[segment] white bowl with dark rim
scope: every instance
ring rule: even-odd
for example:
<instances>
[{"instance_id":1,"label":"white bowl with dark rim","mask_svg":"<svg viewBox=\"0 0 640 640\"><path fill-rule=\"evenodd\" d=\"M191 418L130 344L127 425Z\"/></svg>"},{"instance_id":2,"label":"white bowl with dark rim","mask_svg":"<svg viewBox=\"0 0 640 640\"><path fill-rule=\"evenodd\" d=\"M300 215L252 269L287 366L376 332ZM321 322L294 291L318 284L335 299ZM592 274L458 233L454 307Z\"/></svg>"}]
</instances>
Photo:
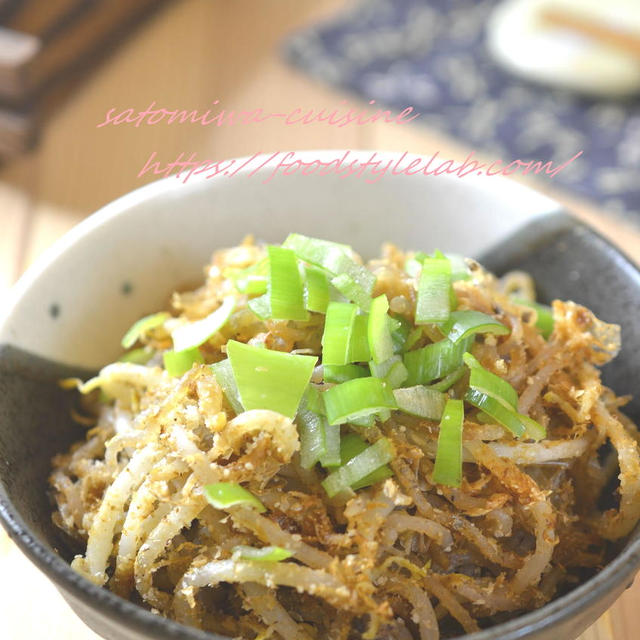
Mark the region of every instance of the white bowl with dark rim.
<instances>
[{"instance_id":1,"label":"white bowl with dark rim","mask_svg":"<svg viewBox=\"0 0 640 640\"><path fill-rule=\"evenodd\" d=\"M591 308L602 320L622 325L623 347L619 357L604 369L605 381L620 394L634 393L640 371L640 274L627 257L544 195L502 178L388 175L372 185L359 178L295 174L264 181L274 167L269 165L253 176L244 171L233 177L193 178L185 184L175 177L156 182L119 198L81 223L41 256L15 286L12 300L0 324L0 519L13 540L36 566L52 581L79 616L98 634L111 640L209 640L221 638L160 617L93 584L71 570L68 563L73 553L62 533L52 523L47 481L51 457L84 436L82 430L69 419L72 394L60 390L55 381L69 375L88 375L120 355L119 338L137 317L165 307L172 290L199 282L213 249L237 244L249 232L261 240L280 242L292 231L348 243L366 258L378 254L381 242L390 241L405 249L442 249L476 257L497 274L513 268L525 269L535 278L541 300L572 299ZM590 580L540 609L475 634L464 636L465 640L572 640L594 622L631 583L640 566L640 536L637 529L612 561ZM311 151L298 154L300 159L332 161L344 152ZM637 422L640 417L640 394L626 409ZM378 153L382 160L398 159L399 154Z\"/></svg>"}]
</instances>

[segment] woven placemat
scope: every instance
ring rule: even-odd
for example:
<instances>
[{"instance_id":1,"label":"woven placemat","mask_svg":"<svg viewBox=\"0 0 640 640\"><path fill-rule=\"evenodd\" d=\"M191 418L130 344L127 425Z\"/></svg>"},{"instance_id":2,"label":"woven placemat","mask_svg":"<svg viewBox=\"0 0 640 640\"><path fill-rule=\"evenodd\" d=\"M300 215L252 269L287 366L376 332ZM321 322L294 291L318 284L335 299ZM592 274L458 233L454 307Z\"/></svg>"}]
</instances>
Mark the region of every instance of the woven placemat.
<instances>
[{"instance_id":1,"label":"woven placemat","mask_svg":"<svg viewBox=\"0 0 640 640\"><path fill-rule=\"evenodd\" d=\"M557 166L583 150L583 154L553 178L558 185L611 211L625 214L640 222L640 102L636 100L618 101L586 98L566 91L535 85L503 71L492 59L486 48L484 25L497 0L365 0L330 20L293 35L285 42L285 54L289 61L319 79L370 100L398 109L412 106L422 114L415 122L433 127L478 149L509 162L515 159L553 161Z\"/></svg>"}]
</instances>

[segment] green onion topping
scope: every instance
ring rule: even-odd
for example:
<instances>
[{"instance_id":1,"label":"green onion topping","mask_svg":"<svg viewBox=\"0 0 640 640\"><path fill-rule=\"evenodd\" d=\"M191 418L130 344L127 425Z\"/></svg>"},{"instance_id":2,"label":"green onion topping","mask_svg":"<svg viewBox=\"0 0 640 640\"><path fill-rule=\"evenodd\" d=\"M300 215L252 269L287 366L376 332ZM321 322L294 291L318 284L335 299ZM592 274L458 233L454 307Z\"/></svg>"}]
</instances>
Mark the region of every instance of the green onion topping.
<instances>
[{"instance_id":1,"label":"green onion topping","mask_svg":"<svg viewBox=\"0 0 640 640\"><path fill-rule=\"evenodd\" d=\"M458 254L453 254L449 253L445 255L451 264L452 278L452 282L463 280L467 280L471 278L468 265L467 265L465 257Z\"/></svg>"},{"instance_id":2,"label":"green onion topping","mask_svg":"<svg viewBox=\"0 0 640 640\"><path fill-rule=\"evenodd\" d=\"M325 314L329 301L329 282L325 272L318 268L308 265L305 268L304 296L305 302L305 308L310 311L321 313Z\"/></svg>"},{"instance_id":3,"label":"green onion topping","mask_svg":"<svg viewBox=\"0 0 640 640\"><path fill-rule=\"evenodd\" d=\"M303 395L308 385L317 361L317 357L290 354L253 346L231 340L227 344L227 351L242 404L245 410L260 409L269 409L292 419L295 415Z\"/></svg>"},{"instance_id":4,"label":"green onion topping","mask_svg":"<svg viewBox=\"0 0 640 640\"><path fill-rule=\"evenodd\" d=\"M371 357L375 363L380 363L389 359L394 353L393 342L390 330L390 318L387 313L389 306L386 296L383 294L374 299L371 304L368 325L368 340Z\"/></svg>"},{"instance_id":5,"label":"green onion topping","mask_svg":"<svg viewBox=\"0 0 640 640\"><path fill-rule=\"evenodd\" d=\"M331 283L344 297L358 305L363 310L368 312L371 302L370 290L366 290L347 273L343 273L331 279Z\"/></svg>"},{"instance_id":6,"label":"green onion topping","mask_svg":"<svg viewBox=\"0 0 640 640\"><path fill-rule=\"evenodd\" d=\"M329 424L341 424L360 418L366 417L385 409L397 409L396 402L392 390L389 385L377 378L371 377L364 377L351 380L335 386L329 389L322 394Z\"/></svg>"},{"instance_id":7,"label":"green onion topping","mask_svg":"<svg viewBox=\"0 0 640 640\"><path fill-rule=\"evenodd\" d=\"M448 375L463 365L463 356L473 339L473 336L456 344L447 339L441 340L414 351L404 353L404 363L409 373L407 384L411 386L418 384L427 384Z\"/></svg>"},{"instance_id":8,"label":"green onion topping","mask_svg":"<svg viewBox=\"0 0 640 640\"><path fill-rule=\"evenodd\" d=\"M405 272L412 277L417 277L421 274L422 264L423 260L429 256L421 251L417 251L412 257L407 259L405 263Z\"/></svg>"},{"instance_id":9,"label":"green onion topping","mask_svg":"<svg viewBox=\"0 0 640 640\"><path fill-rule=\"evenodd\" d=\"M409 331L404 345L403 352L410 351L413 346L422 338L423 332L422 327L417 327Z\"/></svg>"},{"instance_id":10,"label":"green onion topping","mask_svg":"<svg viewBox=\"0 0 640 640\"><path fill-rule=\"evenodd\" d=\"M305 307L303 286L299 271L296 254L290 249L274 246L268 246L269 264L268 294L270 302L271 317L275 319L307 321L309 316Z\"/></svg>"},{"instance_id":11,"label":"green onion topping","mask_svg":"<svg viewBox=\"0 0 640 640\"><path fill-rule=\"evenodd\" d=\"M366 377L370 375L369 370L365 367L353 364L348 364L346 365L323 365L324 374L323 378L325 382L336 383L342 383L352 379Z\"/></svg>"},{"instance_id":12,"label":"green onion topping","mask_svg":"<svg viewBox=\"0 0 640 640\"><path fill-rule=\"evenodd\" d=\"M368 337L368 332L369 314L358 314L354 319L350 343L349 361L354 362L366 362L371 358Z\"/></svg>"},{"instance_id":13,"label":"green onion topping","mask_svg":"<svg viewBox=\"0 0 640 640\"><path fill-rule=\"evenodd\" d=\"M171 333L175 351L183 351L187 349L198 347L207 341L226 324L235 307L236 301L233 296L228 296L223 301L220 307L204 318L178 327Z\"/></svg>"},{"instance_id":14,"label":"green onion topping","mask_svg":"<svg viewBox=\"0 0 640 640\"><path fill-rule=\"evenodd\" d=\"M204 359L198 348L192 348L181 351L166 351L163 355L164 369L173 377L179 377L191 369L194 364L200 364L204 363Z\"/></svg>"},{"instance_id":15,"label":"green onion topping","mask_svg":"<svg viewBox=\"0 0 640 640\"><path fill-rule=\"evenodd\" d=\"M465 396L465 400L508 429L517 437L525 436L535 440L540 440L546 436L546 429L534 420L517 412L518 397L514 388L506 381L483 368L481 364L469 353L465 353L463 357L471 373L469 383L470 387Z\"/></svg>"},{"instance_id":16,"label":"green onion topping","mask_svg":"<svg viewBox=\"0 0 640 640\"><path fill-rule=\"evenodd\" d=\"M472 354L466 352L463 356L464 363L469 367L471 373L469 383L470 387L474 388L492 397L508 409L516 410L518 401L517 391L505 380L485 369Z\"/></svg>"},{"instance_id":17,"label":"green onion topping","mask_svg":"<svg viewBox=\"0 0 640 640\"><path fill-rule=\"evenodd\" d=\"M147 364L153 356L155 352L151 349L147 347L143 347L134 349L123 354L119 359L120 362L126 362L136 364Z\"/></svg>"},{"instance_id":18,"label":"green onion topping","mask_svg":"<svg viewBox=\"0 0 640 640\"><path fill-rule=\"evenodd\" d=\"M461 366L455 370L451 373L444 377L439 382L429 385L429 388L439 391L444 392L446 391L457 382L464 376L467 370L465 366Z\"/></svg>"},{"instance_id":19,"label":"green onion topping","mask_svg":"<svg viewBox=\"0 0 640 640\"><path fill-rule=\"evenodd\" d=\"M516 412L507 408L500 402L487 394L472 387L470 387L465 395L465 400L492 418L499 424L503 425L517 437L525 435L526 427L524 423Z\"/></svg>"},{"instance_id":20,"label":"green onion topping","mask_svg":"<svg viewBox=\"0 0 640 640\"><path fill-rule=\"evenodd\" d=\"M384 380L394 389L401 387L408 377L408 372L400 356L394 355L386 361L378 364L372 361L370 363L370 369L373 376Z\"/></svg>"},{"instance_id":21,"label":"green onion topping","mask_svg":"<svg viewBox=\"0 0 640 640\"><path fill-rule=\"evenodd\" d=\"M261 513L267 510L260 500L247 490L243 488L240 484L227 482L220 482L204 486L204 494L208 502L217 509L227 509L234 506L241 505L245 505L254 508Z\"/></svg>"},{"instance_id":22,"label":"green onion topping","mask_svg":"<svg viewBox=\"0 0 640 640\"><path fill-rule=\"evenodd\" d=\"M446 403L446 395L439 391L419 385L413 387L396 389L393 391L398 408L405 413L432 420L440 420Z\"/></svg>"},{"instance_id":23,"label":"green onion topping","mask_svg":"<svg viewBox=\"0 0 640 640\"><path fill-rule=\"evenodd\" d=\"M355 433L348 433L340 440L340 464L344 465L367 449L369 446L365 440ZM384 465L376 469L360 480L352 484L351 488L355 490L369 486L394 475L391 469L386 463Z\"/></svg>"},{"instance_id":24,"label":"green onion topping","mask_svg":"<svg viewBox=\"0 0 640 640\"><path fill-rule=\"evenodd\" d=\"M160 312L142 318L135 322L125 334L121 340L121 344L124 349L128 349L134 345L138 339L148 331L161 325L170 317L170 314L166 312Z\"/></svg>"},{"instance_id":25,"label":"green onion topping","mask_svg":"<svg viewBox=\"0 0 640 640\"><path fill-rule=\"evenodd\" d=\"M443 322L447 320L450 312L451 264L446 258L425 258L422 265L422 269L419 282L415 318L415 323L418 325Z\"/></svg>"},{"instance_id":26,"label":"green onion topping","mask_svg":"<svg viewBox=\"0 0 640 640\"><path fill-rule=\"evenodd\" d=\"M462 439L464 415L463 400L449 399L446 403L440 424L435 464L433 474L433 481L438 484L455 487L460 487L462 479Z\"/></svg>"},{"instance_id":27,"label":"green onion topping","mask_svg":"<svg viewBox=\"0 0 640 640\"><path fill-rule=\"evenodd\" d=\"M491 333L497 335L505 335L510 333L510 329L495 319L491 316L478 311L470 310L463 311L455 311L451 313L449 319L442 327L443 332L447 334L448 339L457 344L461 340L477 333Z\"/></svg>"},{"instance_id":28,"label":"green onion topping","mask_svg":"<svg viewBox=\"0 0 640 640\"><path fill-rule=\"evenodd\" d=\"M238 291L250 295L261 295L267 293L269 266L269 262L266 258L247 268L232 273L228 276L233 280Z\"/></svg>"},{"instance_id":29,"label":"green onion topping","mask_svg":"<svg viewBox=\"0 0 640 640\"><path fill-rule=\"evenodd\" d=\"M345 273L370 296L375 282L375 276L363 266L356 263L350 255L351 250L348 246L324 240L316 239L293 233L288 236L282 246L294 250L298 257L308 263L321 267L335 277Z\"/></svg>"},{"instance_id":30,"label":"green onion topping","mask_svg":"<svg viewBox=\"0 0 640 640\"><path fill-rule=\"evenodd\" d=\"M535 310L537 315L536 325L545 339L548 339L553 331L554 325L553 312L550 306L518 298L512 298L514 303L529 307Z\"/></svg>"},{"instance_id":31,"label":"green onion topping","mask_svg":"<svg viewBox=\"0 0 640 640\"><path fill-rule=\"evenodd\" d=\"M350 362L350 344L357 311L357 307L351 303L330 302L327 308L324 331L322 339L322 356L323 364L336 365L344 365Z\"/></svg>"},{"instance_id":32,"label":"green onion topping","mask_svg":"<svg viewBox=\"0 0 640 640\"><path fill-rule=\"evenodd\" d=\"M395 453L392 443L386 438L381 438L374 444L367 447L332 473L321 483L330 498L346 490L361 488L371 483L371 475L377 472L393 459ZM374 482L390 475L385 469L379 477L374 476Z\"/></svg>"},{"instance_id":33,"label":"green onion topping","mask_svg":"<svg viewBox=\"0 0 640 640\"><path fill-rule=\"evenodd\" d=\"M340 429L338 425L328 425L326 418L310 409L310 400L314 390L310 387L296 418L301 445L300 454L300 463L302 468L309 469L318 462L322 462L323 466L340 464Z\"/></svg>"},{"instance_id":34,"label":"green onion topping","mask_svg":"<svg viewBox=\"0 0 640 640\"><path fill-rule=\"evenodd\" d=\"M283 548L276 546L269 546L261 548L256 548L239 544L232 549L232 559L248 560L262 562L279 562L287 559L291 557L293 553Z\"/></svg>"},{"instance_id":35,"label":"green onion topping","mask_svg":"<svg viewBox=\"0 0 640 640\"><path fill-rule=\"evenodd\" d=\"M228 358L217 363L210 365L213 371L217 381L221 388L227 400L236 414L238 415L244 411L239 394L230 361Z\"/></svg>"},{"instance_id":36,"label":"green onion topping","mask_svg":"<svg viewBox=\"0 0 640 640\"><path fill-rule=\"evenodd\" d=\"M258 297L252 299L247 302L248 306L255 315L262 320L268 320L271 316L271 312L270 299L268 294L265 294Z\"/></svg>"}]
</instances>

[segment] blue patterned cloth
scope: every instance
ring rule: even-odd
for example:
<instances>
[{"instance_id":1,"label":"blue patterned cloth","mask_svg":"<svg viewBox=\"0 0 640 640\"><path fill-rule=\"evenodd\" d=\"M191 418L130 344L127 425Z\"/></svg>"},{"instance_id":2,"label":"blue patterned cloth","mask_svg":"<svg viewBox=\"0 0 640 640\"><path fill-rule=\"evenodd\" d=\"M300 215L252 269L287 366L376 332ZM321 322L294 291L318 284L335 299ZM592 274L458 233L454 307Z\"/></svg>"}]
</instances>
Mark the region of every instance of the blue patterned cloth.
<instances>
[{"instance_id":1,"label":"blue patterned cloth","mask_svg":"<svg viewBox=\"0 0 640 640\"><path fill-rule=\"evenodd\" d=\"M528 83L502 70L490 57L485 45L485 23L497 0L366 0L332 20L291 36L284 50L290 61L318 79L399 110L411 105L422 114L415 122L435 127L472 146L509 162L515 159L565 162L581 149L585 152L565 170L555 175L554 182L582 197L590 198L608 210L628 214L640 222L640 102L590 99L560 90L554 90Z\"/></svg>"}]
</instances>

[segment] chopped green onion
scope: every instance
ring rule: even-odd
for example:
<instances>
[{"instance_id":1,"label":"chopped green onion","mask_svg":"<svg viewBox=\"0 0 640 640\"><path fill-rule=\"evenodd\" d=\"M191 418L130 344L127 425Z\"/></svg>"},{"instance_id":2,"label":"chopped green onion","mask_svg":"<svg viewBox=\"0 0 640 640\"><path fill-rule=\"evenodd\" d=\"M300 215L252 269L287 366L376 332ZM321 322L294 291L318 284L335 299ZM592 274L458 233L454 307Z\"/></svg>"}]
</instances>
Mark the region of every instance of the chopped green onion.
<instances>
[{"instance_id":1,"label":"chopped green onion","mask_svg":"<svg viewBox=\"0 0 640 640\"><path fill-rule=\"evenodd\" d=\"M238 415L244 411L239 394L230 361L228 358L210 366L213 371L217 381L221 388L227 400L236 414Z\"/></svg>"},{"instance_id":2,"label":"chopped green onion","mask_svg":"<svg viewBox=\"0 0 640 640\"><path fill-rule=\"evenodd\" d=\"M415 253L412 257L407 259L405 263L405 272L412 277L419 277L422 267L423 260L429 256L425 252L420 251Z\"/></svg>"},{"instance_id":3,"label":"chopped green onion","mask_svg":"<svg viewBox=\"0 0 640 640\"><path fill-rule=\"evenodd\" d=\"M230 274L229 277L233 280L238 291L250 295L261 295L267 293L269 266L269 262L266 258L245 269Z\"/></svg>"},{"instance_id":4,"label":"chopped green onion","mask_svg":"<svg viewBox=\"0 0 640 640\"><path fill-rule=\"evenodd\" d=\"M419 384L427 384L448 375L460 367L463 363L463 355L472 341L474 336L455 344L446 338L417 350L405 353L403 359L409 374L407 385L412 386Z\"/></svg>"},{"instance_id":5,"label":"chopped green onion","mask_svg":"<svg viewBox=\"0 0 640 640\"><path fill-rule=\"evenodd\" d=\"M443 254L439 251L435 251L433 258L446 258L451 263L451 278L452 282L460 280L467 280L471 277L467 266L465 257L458 254ZM405 266L405 270L410 276L415 277L420 275L422 264L425 258L429 258L429 256L423 252L418 252L406 261Z\"/></svg>"},{"instance_id":6,"label":"chopped green onion","mask_svg":"<svg viewBox=\"0 0 640 640\"><path fill-rule=\"evenodd\" d=\"M297 257L293 250L275 246L268 246L269 268L268 293L270 302L271 317L275 319L307 321L309 315L305 308L303 286L299 271Z\"/></svg>"},{"instance_id":7,"label":"chopped green onion","mask_svg":"<svg viewBox=\"0 0 640 640\"><path fill-rule=\"evenodd\" d=\"M390 319L387 313L389 306L386 295L382 294L372 301L370 309L368 327L368 337L369 347L372 359L376 363L380 363L389 359L394 353L392 336L390 330Z\"/></svg>"},{"instance_id":8,"label":"chopped green onion","mask_svg":"<svg viewBox=\"0 0 640 640\"><path fill-rule=\"evenodd\" d=\"M446 397L444 393L419 385L414 387L395 389L393 393L399 410L409 414L433 420L439 420L445 407Z\"/></svg>"},{"instance_id":9,"label":"chopped green onion","mask_svg":"<svg viewBox=\"0 0 640 640\"><path fill-rule=\"evenodd\" d=\"M298 412L296 419L300 440L300 466L304 469L310 469L315 465L326 452L326 443L325 428L326 418L306 409L301 408Z\"/></svg>"},{"instance_id":10,"label":"chopped green onion","mask_svg":"<svg viewBox=\"0 0 640 640\"><path fill-rule=\"evenodd\" d=\"M120 362L127 362L137 364L146 364L153 356L155 352L147 347L140 348L134 349L123 354L119 359Z\"/></svg>"},{"instance_id":11,"label":"chopped green onion","mask_svg":"<svg viewBox=\"0 0 640 640\"><path fill-rule=\"evenodd\" d=\"M163 355L164 368L170 376L175 377L181 376L192 368L195 363L204 364L204 359L198 348L191 348L181 351L165 351Z\"/></svg>"},{"instance_id":12,"label":"chopped green onion","mask_svg":"<svg viewBox=\"0 0 640 640\"><path fill-rule=\"evenodd\" d=\"M378 422L383 423L387 421L391 416L391 412L388 408L366 416L358 418L350 419L349 424L360 427L370 427L374 426Z\"/></svg>"},{"instance_id":13,"label":"chopped green onion","mask_svg":"<svg viewBox=\"0 0 640 640\"><path fill-rule=\"evenodd\" d=\"M394 355L387 360L383 362L377 363L373 361L370 361L369 366L370 366L371 374L375 377L384 379L388 374L391 369L395 363L401 361L401 357L398 355Z\"/></svg>"},{"instance_id":14,"label":"chopped green onion","mask_svg":"<svg viewBox=\"0 0 640 640\"><path fill-rule=\"evenodd\" d=\"M545 427L536 421L529 417L525 415L518 413L518 417L523 423L525 427L527 437L536 441L539 441L543 439L547 436L547 432Z\"/></svg>"},{"instance_id":15,"label":"chopped green onion","mask_svg":"<svg viewBox=\"0 0 640 640\"><path fill-rule=\"evenodd\" d=\"M314 265L321 267L334 276L346 274L370 296L375 283L375 276L363 266L356 263L350 255L351 249L347 246L324 240L316 239L293 233L289 235L282 247L293 249L299 258Z\"/></svg>"},{"instance_id":16,"label":"chopped green onion","mask_svg":"<svg viewBox=\"0 0 640 640\"><path fill-rule=\"evenodd\" d=\"M540 331L544 338L547 340L553 331L554 325L553 312L550 306L518 298L511 298L517 304L529 307L535 310L537 314L536 326Z\"/></svg>"},{"instance_id":17,"label":"chopped green onion","mask_svg":"<svg viewBox=\"0 0 640 640\"><path fill-rule=\"evenodd\" d=\"M400 387L406 380L408 376L408 372L399 355L394 355L388 360L382 363L376 364L373 360L370 364L371 374L375 377L383 379L394 389Z\"/></svg>"},{"instance_id":18,"label":"chopped green onion","mask_svg":"<svg viewBox=\"0 0 640 640\"><path fill-rule=\"evenodd\" d=\"M369 446L327 477L322 483L322 485L330 498L348 489L361 488L370 474L374 473L393 459L395 453L392 443L386 438L381 438L374 444Z\"/></svg>"},{"instance_id":19,"label":"chopped green onion","mask_svg":"<svg viewBox=\"0 0 640 640\"><path fill-rule=\"evenodd\" d=\"M228 296L223 301L221 305L215 311L204 318L178 327L171 332L174 348L177 351L183 351L187 349L198 347L207 341L226 324L235 307L236 301L234 296Z\"/></svg>"},{"instance_id":20,"label":"chopped green onion","mask_svg":"<svg viewBox=\"0 0 640 640\"><path fill-rule=\"evenodd\" d=\"M323 364L336 365L344 365L350 362L350 344L357 311L357 307L351 303L330 302L327 308L324 331L322 339L322 358Z\"/></svg>"},{"instance_id":21,"label":"chopped green onion","mask_svg":"<svg viewBox=\"0 0 640 640\"><path fill-rule=\"evenodd\" d=\"M329 301L329 282L325 272L318 268L308 265L304 267L305 274L304 291L305 307L307 310L325 314Z\"/></svg>"},{"instance_id":22,"label":"chopped green onion","mask_svg":"<svg viewBox=\"0 0 640 640\"><path fill-rule=\"evenodd\" d=\"M304 406L310 410L321 415L326 415L324 403L321 392L312 384L310 384L304 398Z\"/></svg>"},{"instance_id":23,"label":"chopped green onion","mask_svg":"<svg viewBox=\"0 0 640 640\"><path fill-rule=\"evenodd\" d=\"M232 548L232 559L248 560L262 562L279 562L290 558L294 553L278 546L268 546L261 548L256 548L243 545L239 545Z\"/></svg>"},{"instance_id":24,"label":"chopped green onion","mask_svg":"<svg viewBox=\"0 0 640 640\"><path fill-rule=\"evenodd\" d=\"M319 403L324 408L320 394L314 387L309 386L296 416L301 445L300 452L300 463L302 468L310 470L318 461L324 465L340 465L340 425L328 425L326 418L316 408Z\"/></svg>"},{"instance_id":25,"label":"chopped green onion","mask_svg":"<svg viewBox=\"0 0 640 640\"><path fill-rule=\"evenodd\" d=\"M463 400L449 399L445 406L440 425L435 464L433 474L433 481L438 484L455 487L460 487L462 480L462 439L464 416Z\"/></svg>"},{"instance_id":26,"label":"chopped green onion","mask_svg":"<svg viewBox=\"0 0 640 640\"><path fill-rule=\"evenodd\" d=\"M248 301L247 305L255 315L262 320L266 320L270 318L271 314L270 299L268 293L263 295L252 299Z\"/></svg>"},{"instance_id":27,"label":"chopped green onion","mask_svg":"<svg viewBox=\"0 0 640 640\"><path fill-rule=\"evenodd\" d=\"M469 386L482 392L495 399L508 409L517 410L518 396L516 391L508 382L484 368L470 352L463 355L463 361L469 368L471 373L470 377Z\"/></svg>"},{"instance_id":28,"label":"chopped green onion","mask_svg":"<svg viewBox=\"0 0 640 640\"><path fill-rule=\"evenodd\" d=\"M354 318L353 328L350 340L350 349L349 360L352 362L366 362L371 358L368 339L368 328L369 316L366 314L359 314Z\"/></svg>"},{"instance_id":29,"label":"chopped green onion","mask_svg":"<svg viewBox=\"0 0 640 640\"><path fill-rule=\"evenodd\" d=\"M462 366L457 369L443 378L442 380L429 386L429 388L439 391L444 392L446 391L463 377L467 370L465 366Z\"/></svg>"},{"instance_id":30,"label":"chopped green onion","mask_svg":"<svg viewBox=\"0 0 640 640\"><path fill-rule=\"evenodd\" d=\"M135 322L125 334L121 340L121 344L124 349L128 349L134 345L139 338L148 332L148 331L161 325L170 317L170 314L166 312L159 312L142 318Z\"/></svg>"},{"instance_id":31,"label":"chopped green onion","mask_svg":"<svg viewBox=\"0 0 640 640\"><path fill-rule=\"evenodd\" d=\"M325 467L337 464L340 457L340 425L330 425L325 421L325 433L326 451L319 459L321 465Z\"/></svg>"},{"instance_id":32,"label":"chopped green onion","mask_svg":"<svg viewBox=\"0 0 640 640\"><path fill-rule=\"evenodd\" d=\"M391 334L393 345L393 350L395 354L400 354L407 350L408 350L407 343L411 330L411 324L405 319L401 317L395 318L389 315L389 321Z\"/></svg>"},{"instance_id":33,"label":"chopped green onion","mask_svg":"<svg viewBox=\"0 0 640 640\"><path fill-rule=\"evenodd\" d=\"M465 395L465 400L482 411L485 414L509 430L517 437L521 437L526 435L526 437L537 441L546 437L546 429L536 421L512 409L508 409L506 406L487 394L477 389L470 387Z\"/></svg>"},{"instance_id":34,"label":"chopped green onion","mask_svg":"<svg viewBox=\"0 0 640 640\"><path fill-rule=\"evenodd\" d=\"M341 464L344 465L368 448L367 442L355 433L348 433L341 439L340 446L340 452ZM351 488L355 490L374 484L394 475L391 469L386 463L384 465L373 471L359 481L353 484Z\"/></svg>"},{"instance_id":35,"label":"chopped green onion","mask_svg":"<svg viewBox=\"0 0 640 640\"><path fill-rule=\"evenodd\" d=\"M369 447L369 445L362 437L355 433L347 433L341 438L340 445L340 462L338 466L342 466Z\"/></svg>"},{"instance_id":36,"label":"chopped green onion","mask_svg":"<svg viewBox=\"0 0 640 640\"><path fill-rule=\"evenodd\" d=\"M443 324L442 330L452 342L456 343L465 338L478 333L491 333L497 335L505 335L510 333L510 329L489 315L473 310L465 310L463 311L455 311L451 313L448 321Z\"/></svg>"},{"instance_id":37,"label":"chopped green onion","mask_svg":"<svg viewBox=\"0 0 640 640\"><path fill-rule=\"evenodd\" d=\"M482 412L508 429L518 437L525 435L533 440L540 440L546 436L546 429L534 420L517 412L518 397L514 388L506 381L485 369L470 353L465 353L463 358L471 373L469 382L470 386L465 396L466 400Z\"/></svg>"},{"instance_id":38,"label":"chopped green onion","mask_svg":"<svg viewBox=\"0 0 640 640\"><path fill-rule=\"evenodd\" d=\"M259 512L265 512L266 509L259 499L239 484L228 482L220 482L204 486L204 495L208 502L217 509L227 509L234 506L241 505L245 505L254 508Z\"/></svg>"},{"instance_id":39,"label":"chopped green onion","mask_svg":"<svg viewBox=\"0 0 640 640\"><path fill-rule=\"evenodd\" d=\"M269 409L292 419L295 415L303 395L308 385L317 361L317 357L290 354L252 346L231 340L227 344L227 351L242 404L245 410L260 409Z\"/></svg>"},{"instance_id":40,"label":"chopped green onion","mask_svg":"<svg viewBox=\"0 0 640 640\"><path fill-rule=\"evenodd\" d=\"M336 383L340 383L357 378L368 377L370 374L366 367L353 364L348 364L346 365L323 365L323 370L324 374L323 378L325 382Z\"/></svg>"},{"instance_id":41,"label":"chopped green onion","mask_svg":"<svg viewBox=\"0 0 640 640\"><path fill-rule=\"evenodd\" d=\"M512 432L515 436L520 437L525 434L526 427L520 416L514 410L506 408L502 403L485 393L470 386L465 395L465 400L491 417Z\"/></svg>"},{"instance_id":42,"label":"chopped green onion","mask_svg":"<svg viewBox=\"0 0 640 640\"><path fill-rule=\"evenodd\" d=\"M371 303L370 291L366 290L347 273L343 273L331 279L331 284L346 298L359 306L362 310L367 311L369 310Z\"/></svg>"},{"instance_id":43,"label":"chopped green onion","mask_svg":"<svg viewBox=\"0 0 640 640\"><path fill-rule=\"evenodd\" d=\"M468 280L471 276L466 261L466 257L456 254L447 253L446 257L449 261L451 265L451 276L452 282L463 280Z\"/></svg>"},{"instance_id":44,"label":"chopped green onion","mask_svg":"<svg viewBox=\"0 0 640 640\"><path fill-rule=\"evenodd\" d=\"M402 360L400 360L393 364L385 377L386 381L392 389L395 389L402 386L406 381L408 377L408 372Z\"/></svg>"},{"instance_id":45,"label":"chopped green onion","mask_svg":"<svg viewBox=\"0 0 640 640\"><path fill-rule=\"evenodd\" d=\"M444 322L448 319L450 311L451 263L445 258L424 258L418 289L415 318L415 323L419 325L424 324Z\"/></svg>"},{"instance_id":46,"label":"chopped green onion","mask_svg":"<svg viewBox=\"0 0 640 640\"><path fill-rule=\"evenodd\" d=\"M376 422L376 418L378 414L374 413L365 416L359 417L354 418L349 421L350 424L360 427L373 427Z\"/></svg>"},{"instance_id":47,"label":"chopped green onion","mask_svg":"<svg viewBox=\"0 0 640 640\"><path fill-rule=\"evenodd\" d=\"M396 409L396 404L393 393L389 385L377 378L371 377L364 377L351 380L333 387L323 393L323 397L329 424L340 424L371 415L385 409Z\"/></svg>"},{"instance_id":48,"label":"chopped green onion","mask_svg":"<svg viewBox=\"0 0 640 640\"><path fill-rule=\"evenodd\" d=\"M420 340L423 334L423 330L422 327L416 327L409 332L406 339L403 350L405 352L410 351L413 346Z\"/></svg>"}]
</instances>

